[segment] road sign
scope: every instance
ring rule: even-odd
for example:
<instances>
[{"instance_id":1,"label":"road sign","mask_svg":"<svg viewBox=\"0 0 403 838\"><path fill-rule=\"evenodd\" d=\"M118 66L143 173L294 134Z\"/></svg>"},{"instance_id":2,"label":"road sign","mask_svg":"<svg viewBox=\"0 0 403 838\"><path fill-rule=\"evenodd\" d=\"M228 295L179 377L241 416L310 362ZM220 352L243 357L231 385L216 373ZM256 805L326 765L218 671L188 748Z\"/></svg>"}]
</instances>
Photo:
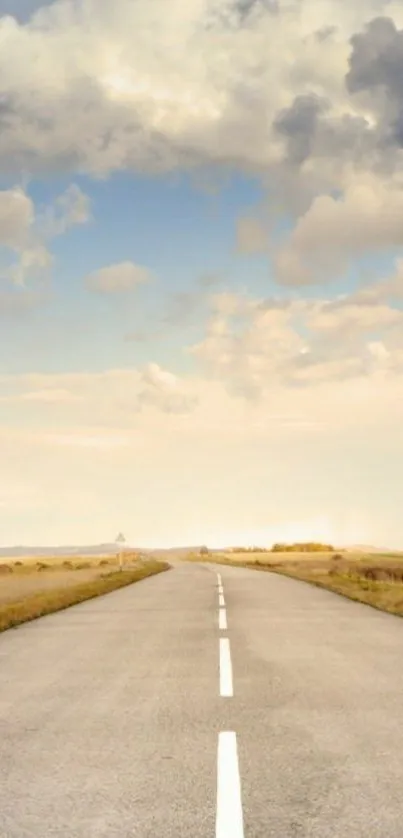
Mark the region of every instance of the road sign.
<instances>
[{"instance_id":1,"label":"road sign","mask_svg":"<svg viewBox=\"0 0 403 838\"><path fill-rule=\"evenodd\" d=\"M115 541L118 545L123 545L126 541L126 539L124 535L120 532L116 538ZM122 571L123 561L122 549L120 547L119 552L119 567L120 571Z\"/></svg>"}]
</instances>

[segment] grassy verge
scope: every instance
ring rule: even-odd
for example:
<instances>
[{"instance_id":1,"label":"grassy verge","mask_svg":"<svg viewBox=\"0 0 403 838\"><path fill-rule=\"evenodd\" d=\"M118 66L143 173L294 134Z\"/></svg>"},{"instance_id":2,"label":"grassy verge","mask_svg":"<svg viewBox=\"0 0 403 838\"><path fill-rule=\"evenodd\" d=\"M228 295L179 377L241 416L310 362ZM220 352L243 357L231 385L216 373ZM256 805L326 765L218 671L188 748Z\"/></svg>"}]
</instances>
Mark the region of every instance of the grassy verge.
<instances>
[{"instance_id":1,"label":"grassy verge","mask_svg":"<svg viewBox=\"0 0 403 838\"><path fill-rule=\"evenodd\" d=\"M106 594L150 576L170 569L170 565L166 562L158 561L150 561L134 569L114 572L103 575L96 579L65 588L57 588L28 595L18 600L0 605L0 632L45 615L59 611L84 601Z\"/></svg>"},{"instance_id":2,"label":"grassy verge","mask_svg":"<svg viewBox=\"0 0 403 838\"><path fill-rule=\"evenodd\" d=\"M287 576L328 590L352 600L363 603L382 611L398 616L403 616L403 583L394 581L371 580L359 573L340 573L333 571L313 574L300 569L283 567L272 569L272 572Z\"/></svg>"},{"instance_id":3,"label":"grassy verge","mask_svg":"<svg viewBox=\"0 0 403 838\"><path fill-rule=\"evenodd\" d=\"M207 557L188 556L187 561L199 561L274 573L308 583L346 597L351 600L363 603L382 611L398 616L403 616L403 568L397 564L396 559L402 561L402 554L387 554L380 556L355 559L344 554L339 560L329 558L316 562L312 560L294 562L281 560L277 562L274 553L272 562L267 558L250 561L231 560L227 555L213 554Z\"/></svg>"}]
</instances>

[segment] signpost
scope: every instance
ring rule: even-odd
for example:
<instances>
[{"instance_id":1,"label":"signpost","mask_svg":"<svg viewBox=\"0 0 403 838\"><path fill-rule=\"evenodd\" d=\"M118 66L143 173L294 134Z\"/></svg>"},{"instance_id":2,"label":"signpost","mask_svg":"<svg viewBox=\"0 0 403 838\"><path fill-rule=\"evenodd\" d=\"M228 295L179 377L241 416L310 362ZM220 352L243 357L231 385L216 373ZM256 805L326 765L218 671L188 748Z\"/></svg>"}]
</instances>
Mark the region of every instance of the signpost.
<instances>
[{"instance_id":1,"label":"signpost","mask_svg":"<svg viewBox=\"0 0 403 838\"><path fill-rule=\"evenodd\" d=\"M126 541L125 536L121 533L119 533L115 540L118 546L119 550L119 570L122 571L123 565L123 553L122 546Z\"/></svg>"}]
</instances>

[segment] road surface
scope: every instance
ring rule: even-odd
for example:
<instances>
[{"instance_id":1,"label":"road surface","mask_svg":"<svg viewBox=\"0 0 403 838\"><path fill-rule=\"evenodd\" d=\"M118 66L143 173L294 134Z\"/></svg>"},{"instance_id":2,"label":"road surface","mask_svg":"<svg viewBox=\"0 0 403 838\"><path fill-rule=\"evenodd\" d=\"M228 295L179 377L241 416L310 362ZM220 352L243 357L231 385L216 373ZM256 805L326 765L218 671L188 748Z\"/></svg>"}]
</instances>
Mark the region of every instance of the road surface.
<instances>
[{"instance_id":1,"label":"road surface","mask_svg":"<svg viewBox=\"0 0 403 838\"><path fill-rule=\"evenodd\" d=\"M15 629L0 635L0 833L3 838L240 838L335 838L401 838L403 831L403 621L291 579L241 568L177 563L173 570L127 588Z\"/></svg>"}]
</instances>

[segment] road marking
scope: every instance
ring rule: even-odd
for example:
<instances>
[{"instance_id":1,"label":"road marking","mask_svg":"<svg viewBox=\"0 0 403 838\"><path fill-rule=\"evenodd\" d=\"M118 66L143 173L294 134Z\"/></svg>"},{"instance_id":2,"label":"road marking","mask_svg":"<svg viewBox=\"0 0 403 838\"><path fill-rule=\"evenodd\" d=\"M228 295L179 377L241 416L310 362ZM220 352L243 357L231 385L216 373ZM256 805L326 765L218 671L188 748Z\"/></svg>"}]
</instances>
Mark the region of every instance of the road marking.
<instances>
[{"instance_id":1,"label":"road marking","mask_svg":"<svg viewBox=\"0 0 403 838\"><path fill-rule=\"evenodd\" d=\"M221 573L217 573L217 580L219 585L223 584L222 583Z\"/></svg>"},{"instance_id":2,"label":"road marking","mask_svg":"<svg viewBox=\"0 0 403 838\"><path fill-rule=\"evenodd\" d=\"M241 786L238 761L236 732L220 732L218 743L217 774L217 800L216 823L216 838L244 838L243 817L241 795Z\"/></svg>"},{"instance_id":3,"label":"road marking","mask_svg":"<svg viewBox=\"0 0 403 838\"><path fill-rule=\"evenodd\" d=\"M221 608L219 611L219 628L220 630L224 630L226 631L228 627L227 624L227 616L225 608Z\"/></svg>"},{"instance_id":4,"label":"road marking","mask_svg":"<svg viewBox=\"0 0 403 838\"><path fill-rule=\"evenodd\" d=\"M224 607L225 606L225 602L224 595L220 593L219 596L219 603L220 607Z\"/></svg>"},{"instance_id":5,"label":"road marking","mask_svg":"<svg viewBox=\"0 0 403 838\"><path fill-rule=\"evenodd\" d=\"M218 587L218 592L219 594L223 594L223 587L224 586L220 585Z\"/></svg>"},{"instance_id":6,"label":"road marking","mask_svg":"<svg viewBox=\"0 0 403 838\"><path fill-rule=\"evenodd\" d=\"M220 660L220 697L233 697L233 685L232 668L230 648L230 643L228 638L220 638L219 642Z\"/></svg>"}]
</instances>

